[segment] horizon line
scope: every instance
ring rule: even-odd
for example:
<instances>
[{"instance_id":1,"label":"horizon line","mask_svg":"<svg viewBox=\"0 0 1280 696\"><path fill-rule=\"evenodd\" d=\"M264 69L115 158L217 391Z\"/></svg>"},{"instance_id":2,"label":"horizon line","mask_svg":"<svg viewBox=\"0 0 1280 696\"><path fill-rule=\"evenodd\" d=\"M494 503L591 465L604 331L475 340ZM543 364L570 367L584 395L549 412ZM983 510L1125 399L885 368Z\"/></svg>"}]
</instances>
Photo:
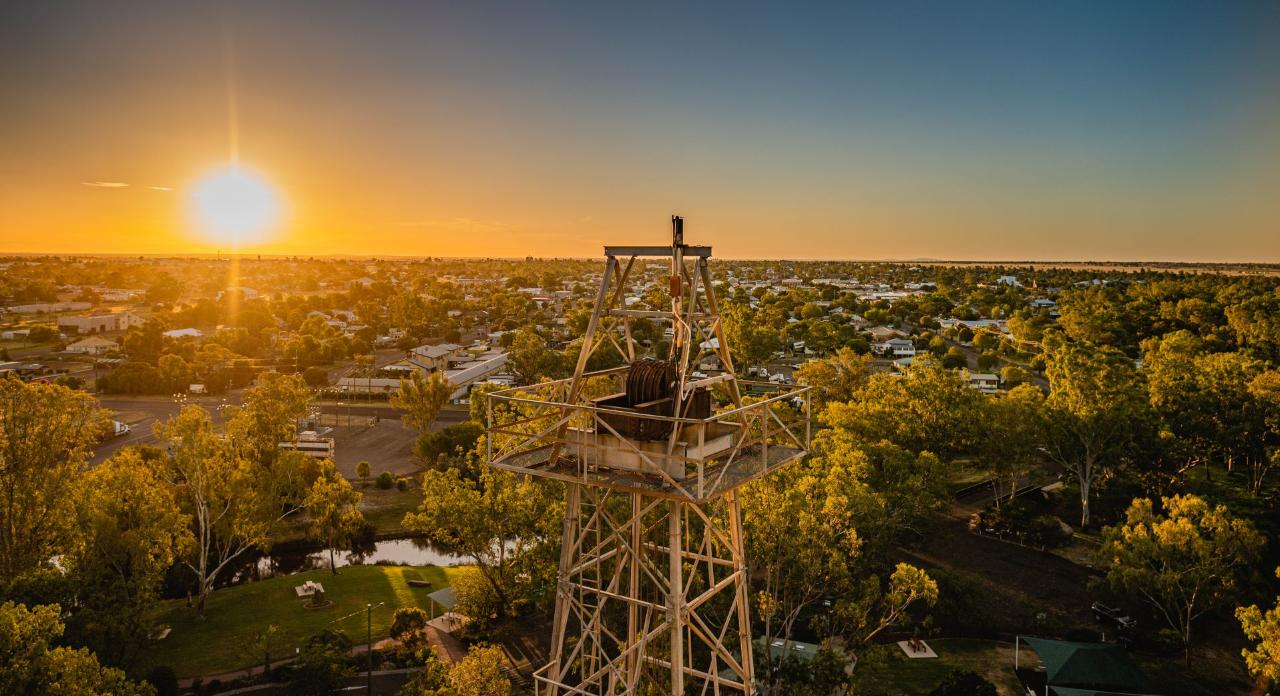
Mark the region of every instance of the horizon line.
<instances>
[{"instance_id":1,"label":"horizon line","mask_svg":"<svg viewBox=\"0 0 1280 696\"><path fill-rule=\"evenodd\" d=\"M496 260L502 261L545 260L595 260L605 257L603 253L598 256L540 256L528 254L521 256L405 254L371 254L331 253L319 254L235 252L102 252L6 251L0 250L0 257L137 257L163 259L200 258L223 259L253 257L265 259L283 259L300 258L315 259ZM742 262L866 263L949 265L961 264L1009 266L1042 264L1097 265L1154 265L1280 267L1280 261L1201 261L1145 259L1028 259L1006 260L974 258L916 258L906 259L884 258L796 257L712 257L718 260Z\"/></svg>"}]
</instances>

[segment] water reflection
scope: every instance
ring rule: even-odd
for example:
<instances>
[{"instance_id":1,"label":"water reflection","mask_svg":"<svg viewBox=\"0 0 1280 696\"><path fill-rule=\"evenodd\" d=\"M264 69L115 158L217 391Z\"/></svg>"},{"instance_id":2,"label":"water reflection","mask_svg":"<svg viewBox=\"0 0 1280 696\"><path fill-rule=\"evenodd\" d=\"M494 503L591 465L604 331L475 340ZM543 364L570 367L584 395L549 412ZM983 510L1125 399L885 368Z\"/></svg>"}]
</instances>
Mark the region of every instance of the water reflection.
<instances>
[{"instance_id":1,"label":"water reflection","mask_svg":"<svg viewBox=\"0 0 1280 696\"><path fill-rule=\"evenodd\" d=\"M397 539L373 542L350 551L337 551L334 555L335 566L342 567L353 565L387 564L452 566L471 562L467 558L443 553L437 550L429 543L420 539ZM223 575L226 580L218 582L220 587L293 574L314 569L328 568L330 559L328 550L278 550L249 560L234 572Z\"/></svg>"}]
</instances>

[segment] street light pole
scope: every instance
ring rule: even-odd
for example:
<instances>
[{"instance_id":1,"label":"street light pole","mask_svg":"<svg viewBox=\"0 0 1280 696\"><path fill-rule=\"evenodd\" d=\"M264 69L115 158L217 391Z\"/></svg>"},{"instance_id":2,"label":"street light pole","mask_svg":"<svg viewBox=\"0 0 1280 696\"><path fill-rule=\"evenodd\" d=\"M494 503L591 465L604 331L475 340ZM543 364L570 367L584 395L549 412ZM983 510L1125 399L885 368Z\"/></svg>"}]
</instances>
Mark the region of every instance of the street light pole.
<instances>
[{"instance_id":1,"label":"street light pole","mask_svg":"<svg viewBox=\"0 0 1280 696\"><path fill-rule=\"evenodd\" d=\"M367 606L367 663L368 667L367 674L367 692L368 696L372 696L372 677L373 655L373 647L371 635L371 617L372 605L370 602Z\"/></svg>"},{"instance_id":2,"label":"street light pole","mask_svg":"<svg viewBox=\"0 0 1280 696\"><path fill-rule=\"evenodd\" d=\"M371 627L371 616L373 608L383 606L386 602L379 602L376 606L371 603L366 604L367 619L367 696L372 696L373 645Z\"/></svg>"}]
</instances>

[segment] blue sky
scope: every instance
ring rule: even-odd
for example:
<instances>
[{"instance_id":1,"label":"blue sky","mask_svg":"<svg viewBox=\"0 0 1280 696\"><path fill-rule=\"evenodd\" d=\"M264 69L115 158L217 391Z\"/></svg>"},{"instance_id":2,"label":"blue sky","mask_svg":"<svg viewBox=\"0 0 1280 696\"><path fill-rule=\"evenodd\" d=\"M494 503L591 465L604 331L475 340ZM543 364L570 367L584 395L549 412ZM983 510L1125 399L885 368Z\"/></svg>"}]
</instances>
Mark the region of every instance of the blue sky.
<instances>
[{"instance_id":1,"label":"blue sky","mask_svg":"<svg viewBox=\"0 0 1280 696\"><path fill-rule=\"evenodd\" d=\"M1269 199L1280 178L1280 5L1271 3L1150 2L784 3L215 3L198 6L134 3L29 3L0 9L0 98L7 105L0 168L0 250L72 250L117 229L123 244L152 252L193 244L181 200L185 185L227 152L230 74L242 155L272 177L292 211L269 251L314 247L325 253L546 253L590 255L604 242L661 234L668 214L678 211L723 254L757 257L1280 260L1280 215ZM168 198L140 195L149 182L175 189ZM121 181L131 187L92 190L83 181ZM10 231L44 229L30 244Z\"/></svg>"}]
</instances>

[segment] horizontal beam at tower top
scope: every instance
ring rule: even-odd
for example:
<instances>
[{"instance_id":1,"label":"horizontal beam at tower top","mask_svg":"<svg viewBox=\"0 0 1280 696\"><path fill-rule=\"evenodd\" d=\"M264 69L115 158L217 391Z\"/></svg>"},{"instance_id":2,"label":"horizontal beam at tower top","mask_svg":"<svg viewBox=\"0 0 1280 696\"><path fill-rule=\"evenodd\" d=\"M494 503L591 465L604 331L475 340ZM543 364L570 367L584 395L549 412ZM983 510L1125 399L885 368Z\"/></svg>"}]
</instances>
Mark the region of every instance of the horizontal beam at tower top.
<instances>
[{"instance_id":1,"label":"horizontal beam at tower top","mask_svg":"<svg viewBox=\"0 0 1280 696\"><path fill-rule=\"evenodd\" d=\"M604 312L609 316L629 318L669 319L673 316L671 311L632 310L620 309L611 309ZM719 316L704 312L695 312L694 314L686 313L679 315L683 318L691 318L695 320L703 320L712 319Z\"/></svg>"},{"instance_id":2,"label":"horizontal beam at tower top","mask_svg":"<svg viewBox=\"0 0 1280 696\"><path fill-rule=\"evenodd\" d=\"M605 256L644 257L671 257L674 249L670 246L604 246ZM709 258L712 254L712 248L708 246L686 246L681 247L682 256L688 257Z\"/></svg>"}]
</instances>

